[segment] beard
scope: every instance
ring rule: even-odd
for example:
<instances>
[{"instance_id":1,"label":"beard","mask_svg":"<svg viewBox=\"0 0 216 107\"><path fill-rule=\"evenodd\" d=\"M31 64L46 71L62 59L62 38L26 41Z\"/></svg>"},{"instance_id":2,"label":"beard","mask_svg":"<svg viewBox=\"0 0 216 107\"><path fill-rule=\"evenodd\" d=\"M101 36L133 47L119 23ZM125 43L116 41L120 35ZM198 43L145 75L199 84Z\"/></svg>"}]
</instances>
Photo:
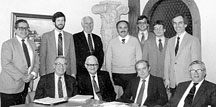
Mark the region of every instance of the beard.
<instances>
[{"instance_id":1,"label":"beard","mask_svg":"<svg viewBox=\"0 0 216 107\"><path fill-rule=\"evenodd\" d=\"M55 26L58 30L62 30L64 27L64 25L62 24L57 24L59 25L55 24Z\"/></svg>"}]
</instances>

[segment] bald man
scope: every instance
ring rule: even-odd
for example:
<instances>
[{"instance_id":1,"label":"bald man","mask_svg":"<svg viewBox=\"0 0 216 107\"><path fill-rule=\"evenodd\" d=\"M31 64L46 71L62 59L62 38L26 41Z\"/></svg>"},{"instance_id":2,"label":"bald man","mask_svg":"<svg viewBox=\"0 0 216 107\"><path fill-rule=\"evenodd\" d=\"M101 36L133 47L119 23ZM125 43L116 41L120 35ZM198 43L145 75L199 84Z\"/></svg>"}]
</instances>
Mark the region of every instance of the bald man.
<instances>
[{"instance_id":1,"label":"bald man","mask_svg":"<svg viewBox=\"0 0 216 107\"><path fill-rule=\"evenodd\" d=\"M85 67L87 70L88 74L79 76L78 79L78 85L80 94L85 95L93 95L96 100L110 101L114 101L116 96L116 92L115 94L114 89L112 83L110 79L109 73L106 71L102 71L98 69L99 67L98 61L96 57L92 55L90 56L88 56L85 61Z\"/></svg>"}]
</instances>

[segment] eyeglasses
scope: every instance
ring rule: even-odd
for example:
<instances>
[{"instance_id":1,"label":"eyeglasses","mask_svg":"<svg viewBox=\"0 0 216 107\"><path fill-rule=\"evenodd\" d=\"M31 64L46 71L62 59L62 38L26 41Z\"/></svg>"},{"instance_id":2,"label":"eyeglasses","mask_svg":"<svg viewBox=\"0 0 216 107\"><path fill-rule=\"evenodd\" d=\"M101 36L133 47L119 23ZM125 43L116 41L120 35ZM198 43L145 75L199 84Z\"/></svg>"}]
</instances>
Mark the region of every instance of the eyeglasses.
<instances>
[{"instance_id":1,"label":"eyeglasses","mask_svg":"<svg viewBox=\"0 0 216 107\"><path fill-rule=\"evenodd\" d=\"M64 66L62 65L67 65L67 63L61 64L63 63L56 63L54 64L60 66L58 65Z\"/></svg>"},{"instance_id":2,"label":"eyeglasses","mask_svg":"<svg viewBox=\"0 0 216 107\"><path fill-rule=\"evenodd\" d=\"M196 73L194 72L201 73L205 70L203 69L196 69L198 70L193 69L189 71L192 73Z\"/></svg>"},{"instance_id":3,"label":"eyeglasses","mask_svg":"<svg viewBox=\"0 0 216 107\"><path fill-rule=\"evenodd\" d=\"M98 66L98 64L85 64L88 66Z\"/></svg>"},{"instance_id":4,"label":"eyeglasses","mask_svg":"<svg viewBox=\"0 0 216 107\"><path fill-rule=\"evenodd\" d=\"M25 30L26 31L30 30L29 29L29 27L17 27L18 30L23 31Z\"/></svg>"},{"instance_id":5,"label":"eyeglasses","mask_svg":"<svg viewBox=\"0 0 216 107\"><path fill-rule=\"evenodd\" d=\"M147 22L138 22L138 24L147 24Z\"/></svg>"}]
</instances>

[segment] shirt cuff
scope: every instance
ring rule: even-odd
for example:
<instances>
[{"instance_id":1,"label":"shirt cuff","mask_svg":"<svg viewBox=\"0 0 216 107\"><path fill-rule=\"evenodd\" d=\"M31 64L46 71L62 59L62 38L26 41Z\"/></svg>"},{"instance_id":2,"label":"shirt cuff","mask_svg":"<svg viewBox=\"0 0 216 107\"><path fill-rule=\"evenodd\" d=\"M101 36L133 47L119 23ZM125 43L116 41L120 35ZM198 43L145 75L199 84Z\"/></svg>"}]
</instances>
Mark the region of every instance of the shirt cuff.
<instances>
[{"instance_id":1,"label":"shirt cuff","mask_svg":"<svg viewBox=\"0 0 216 107\"><path fill-rule=\"evenodd\" d=\"M34 80L37 76L38 75L34 72L31 72L32 76L33 74L33 78Z\"/></svg>"}]
</instances>

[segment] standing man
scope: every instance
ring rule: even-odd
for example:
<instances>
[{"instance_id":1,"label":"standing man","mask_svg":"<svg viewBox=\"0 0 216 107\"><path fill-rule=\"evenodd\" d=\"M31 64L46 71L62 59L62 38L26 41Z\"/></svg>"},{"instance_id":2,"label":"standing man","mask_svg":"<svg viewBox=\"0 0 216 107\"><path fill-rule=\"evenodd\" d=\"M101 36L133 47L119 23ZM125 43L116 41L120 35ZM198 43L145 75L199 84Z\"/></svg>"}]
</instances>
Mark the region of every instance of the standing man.
<instances>
[{"instance_id":1,"label":"standing man","mask_svg":"<svg viewBox=\"0 0 216 107\"><path fill-rule=\"evenodd\" d=\"M60 55L61 55L65 56L68 62L68 67L66 71L67 71L66 73L75 77L76 73L76 62L75 53L73 35L65 31L63 31L63 29L65 25L66 20L65 15L61 12L56 12L53 16L52 20L55 26L55 29L49 32L43 34L42 36L40 48L40 75L43 75L51 73L54 71L53 65L54 65L55 58Z\"/></svg>"},{"instance_id":2,"label":"standing man","mask_svg":"<svg viewBox=\"0 0 216 107\"><path fill-rule=\"evenodd\" d=\"M95 100L110 101L114 101L116 97L116 92L115 94L114 88L110 79L109 73L107 71L103 71L99 69L98 70L99 66L98 61L96 57L92 55L86 58L85 65L86 68L88 73L89 74L85 75L78 76L78 82L79 90L80 94L85 95L93 95Z\"/></svg>"},{"instance_id":3,"label":"standing man","mask_svg":"<svg viewBox=\"0 0 216 107\"><path fill-rule=\"evenodd\" d=\"M135 67L136 71L137 71L138 75L137 77L131 80L130 79L129 85L128 85L126 90L122 96L117 100L120 101L128 103L133 103L133 106L131 107L156 107L156 105L158 105L162 106L166 104L168 100L167 93L166 95L166 90L164 86L163 79L152 75L150 75L150 72L151 68L148 62L149 61L141 60L140 60L136 62Z\"/></svg>"},{"instance_id":4,"label":"standing man","mask_svg":"<svg viewBox=\"0 0 216 107\"><path fill-rule=\"evenodd\" d=\"M149 62L151 66L151 70L150 74L151 74L155 76L163 78L164 76L164 64L165 54L168 40L169 39L165 37L164 33L166 30L164 24L165 23L161 20L156 20L153 25L154 27L154 32L156 36L156 37L148 39L144 44L143 51L143 59L148 61Z\"/></svg>"},{"instance_id":5,"label":"standing man","mask_svg":"<svg viewBox=\"0 0 216 107\"><path fill-rule=\"evenodd\" d=\"M35 43L27 38L29 29L29 25L27 21L22 19L15 21L15 37L14 37L3 43L1 51L1 64L2 70L0 74L0 83L1 103L1 107L8 107L13 105L24 104L25 102L25 98L28 92L29 83L34 79L37 77L38 73L39 66L39 62L38 53L34 50L36 50L36 46Z\"/></svg>"},{"instance_id":6,"label":"standing man","mask_svg":"<svg viewBox=\"0 0 216 107\"><path fill-rule=\"evenodd\" d=\"M123 20L117 22L116 26L119 36L111 40L108 45L106 56L106 68L110 74L111 77L115 85L119 85L120 86L125 90L128 84L129 80L137 76L134 66L136 62L137 61L141 59L142 59L142 54L140 45L138 40L134 36L130 36L128 33L128 28L129 24L127 21Z\"/></svg>"},{"instance_id":7,"label":"standing man","mask_svg":"<svg viewBox=\"0 0 216 107\"><path fill-rule=\"evenodd\" d=\"M196 60L197 61L193 61L189 66L189 73L192 80L193 81L188 81L180 83L178 85L174 95L166 105L165 107L216 107L216 85L206 80L205 81L206 73L206 69L205 65L202 61Z\"/></svg>"},{"instance_id":8,"label":"standing man","mask_svg":"<svg viewBox=\"0 0 216 107\"><path fill-rule=\"evenodd\" d=\"M154 37L155 37L153 33L148 31L149 29L149 21L147 17L148 16L142 15L140 16L139 16L137 20L138 34L137 35L139 36L137 36L140 43L142 50L145 42L145 41Z\"/></svg>"},{"instance_id":9,"label":"standing man","mask_svg":"<svg viewBox=\"0 0 216 107\"><path fill-rule=\"evenodd\" d=\"M54 62L54 72L49 74L47 74L41 77L39 81L37 86L35 95L34 99L38 99L48 97L54 98L71 97L76 95L77 93L78 95L78 86L76 81L74 77L69 75L65 73L68 66L67 63L68 65L66 58L63 56L57 56Z\"/></svg>"},{"instance_id":10,"label":"standing man","mask_svg":"<svg viewBox=\"0 0 216 107\"><path fill-rule=\"evenodd\" d=\"M188 21L187 17L182 14L176 14L172 20L173 26L177 34L173 37L169 39L165 56L164 70L164 74L165 86L169 88L170 88L171 93L173 94L175 90L175 88L178 84L178 83L190 80L190 76L189 72L186 72L190 63L195 60L200 60L201 58L201 48L200 43L197 37L191 35L186 32L185 29L187 27Z\"/></svg>"},{"instance_id":11,"label":"standing man","mask_svg":"<svg viewBox=\"0 0 216 107\"><path fill-rule=\"evenodd\" d=\"M84 65L86 59L89 55L93 55L97 57L99 64L99 68L97 69L101 69L102 65L103 65L104 57L103 47L102 42L100 37L95 34L92 33L93 27L94 27L94 23L92 17L88 16L86 16L82 18L81 24L83 28L83 31L75 34L73 35L74 39L75 47L76 57L77 63L76 61L77 69L77 74L78 76L83 74L83 73L87 74L89 72L85 72L86 70L85 66Z\"/></svg>"}]
</instances>

